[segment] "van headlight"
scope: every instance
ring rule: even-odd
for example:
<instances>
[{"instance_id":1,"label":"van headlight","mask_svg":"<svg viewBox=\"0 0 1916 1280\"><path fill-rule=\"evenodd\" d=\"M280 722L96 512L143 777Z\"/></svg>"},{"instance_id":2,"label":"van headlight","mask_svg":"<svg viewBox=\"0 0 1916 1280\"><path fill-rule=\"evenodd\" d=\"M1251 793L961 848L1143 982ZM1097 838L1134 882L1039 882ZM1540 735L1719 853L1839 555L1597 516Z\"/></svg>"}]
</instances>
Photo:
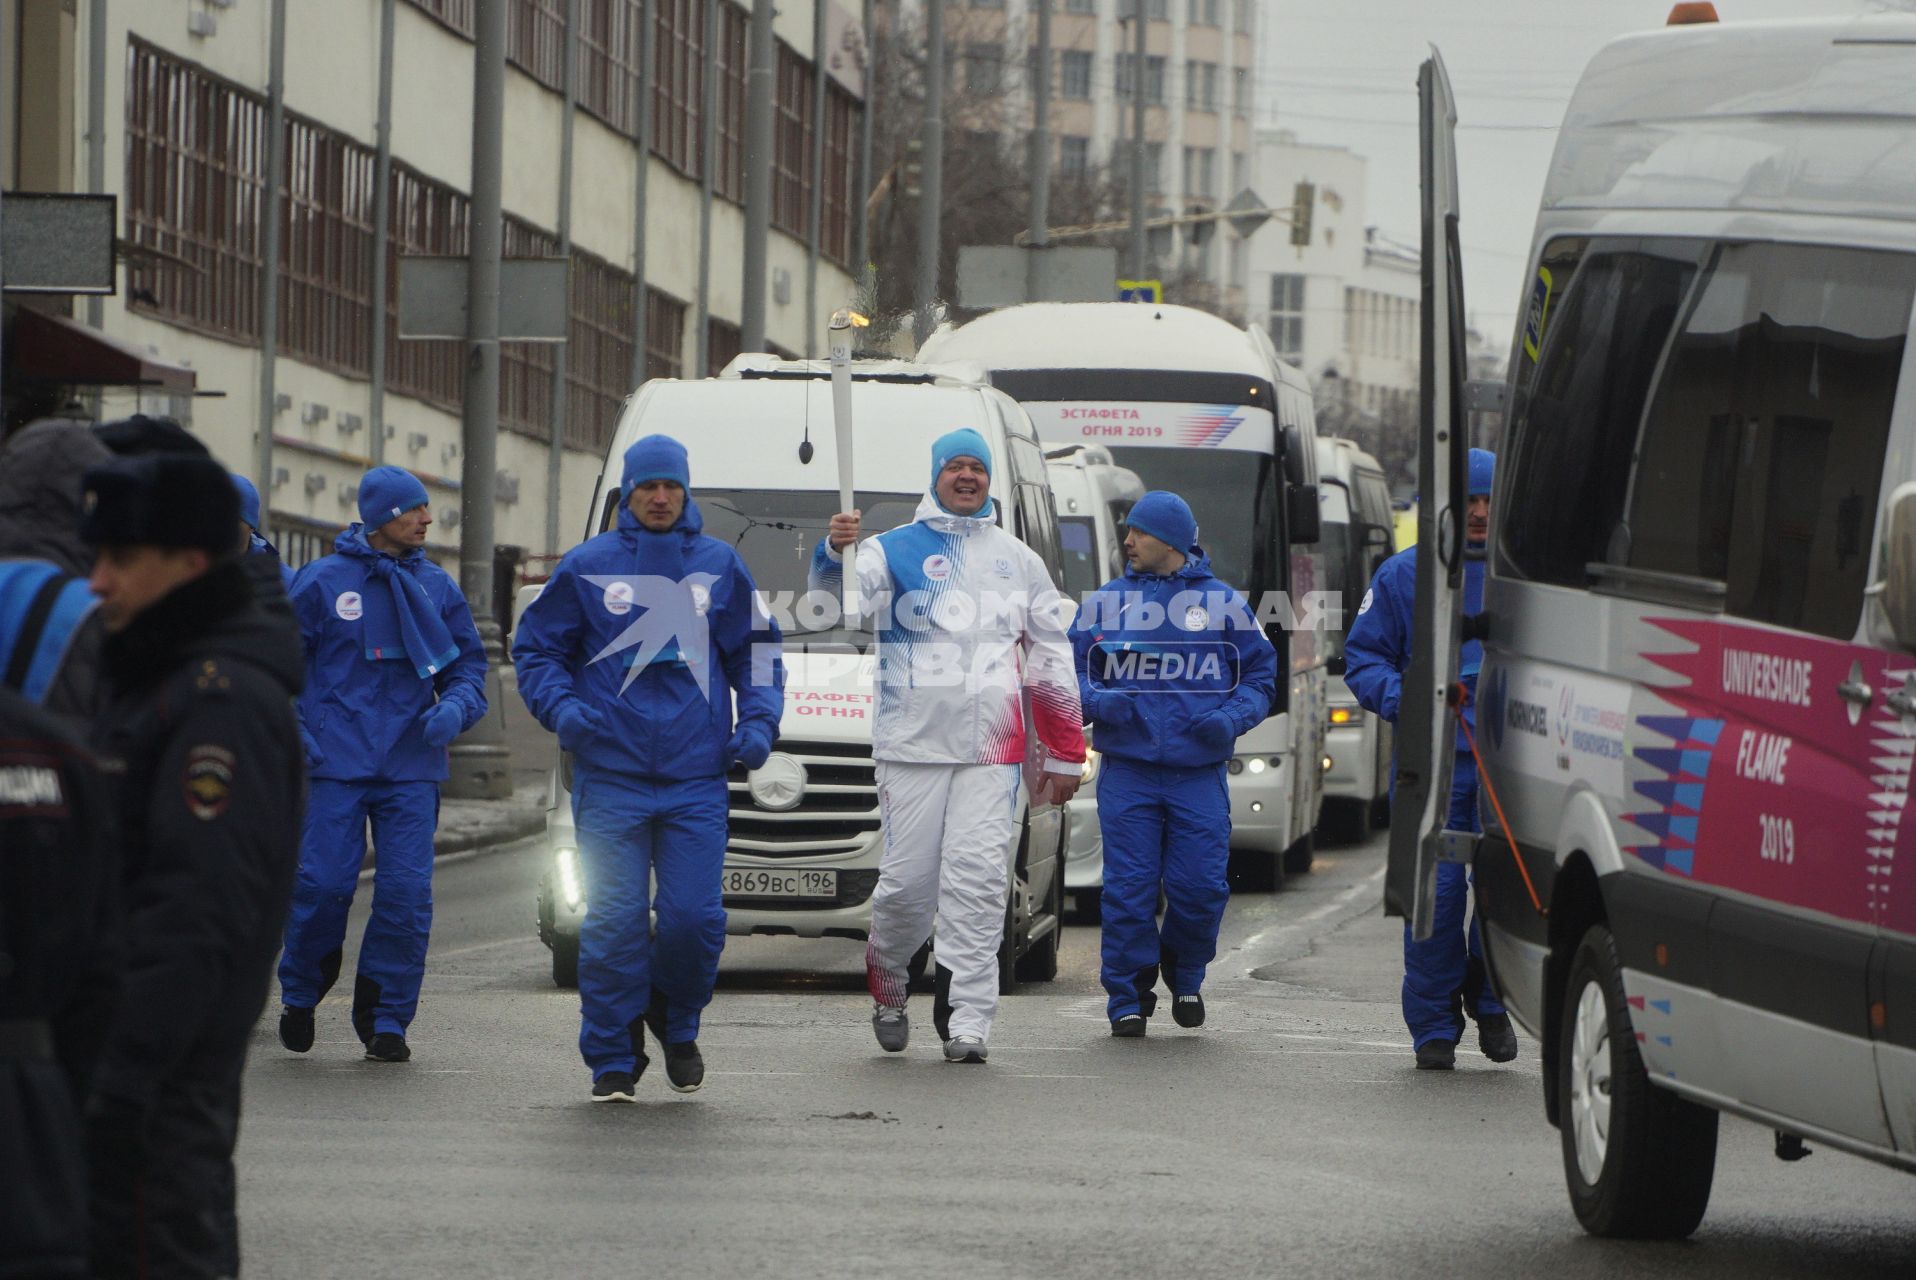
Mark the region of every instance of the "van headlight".
<instances>
[{"instance_id":1,"label":"van headlight","mask_svg":"<svg viewBox=\"0 0 1916 1280\"><path fill-rule=\"evenodd\" d=\"M1266 762L1262 757L1252 757L1247 762L1246 766L1249 772L1253 774L1260 774L1265 771L1267 767Z\"/></svg>"},{"instance_id":2,"label":"van headlight","mask_svg":"<svg viewBox=\"0 0 1916 1280\"><path fill-rule=\"evenodd\" d=\"M579 872L577 849L569 847L560 847L554 852L560 895L570 910L577 911L582 909L584 902L583 888Z\"/></svg>"}]
</instances>

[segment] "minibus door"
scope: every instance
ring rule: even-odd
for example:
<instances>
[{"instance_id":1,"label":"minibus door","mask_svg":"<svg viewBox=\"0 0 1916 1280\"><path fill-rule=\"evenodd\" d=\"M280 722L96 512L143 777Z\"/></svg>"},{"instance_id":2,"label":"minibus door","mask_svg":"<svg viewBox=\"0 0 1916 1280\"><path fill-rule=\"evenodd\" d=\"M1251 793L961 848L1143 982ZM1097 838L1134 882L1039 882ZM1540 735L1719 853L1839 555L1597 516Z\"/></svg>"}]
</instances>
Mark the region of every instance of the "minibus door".
<instances>
[{"instance_id":1,"label":"minibus door","mask_svg":"<svg viewBox=\"0 0 1916 1280\"><path fill-rule=\"evenodd\" d=\"M1422 285L1418 553L1412 650L1399 702L1398 758L1385 889L1385 913L1405 918L1416 940L1431 936L1437 863L1464 856L1467 842L1444 835L1458 734L1451 691L1459 687L1460 610L1464 581L1466 438L1463 300L1458 233L1458 187L1455 141L1455 102L1441 56L1434 47L1419 76L1422 153Z\"/></svg>"}]
</instances>

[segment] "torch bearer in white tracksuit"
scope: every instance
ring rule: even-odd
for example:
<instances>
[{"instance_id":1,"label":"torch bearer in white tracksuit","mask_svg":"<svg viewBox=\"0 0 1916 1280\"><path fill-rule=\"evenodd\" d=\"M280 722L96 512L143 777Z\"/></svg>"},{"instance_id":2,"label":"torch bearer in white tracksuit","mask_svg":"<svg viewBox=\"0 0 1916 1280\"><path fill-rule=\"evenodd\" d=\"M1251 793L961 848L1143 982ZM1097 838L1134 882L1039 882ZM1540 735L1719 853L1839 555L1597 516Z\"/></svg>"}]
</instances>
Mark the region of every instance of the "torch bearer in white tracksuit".
<instances>
[{"instance_id":1,"label":"torch bearer in white tracksuit","mask_svg":"<svg viewBox=\"0 0 1916 1280\"><path fill-rule=\"evenodd\" d=\"M839 510L849 512L854 509L853 452L853 419L851 365L854 329L870 324L867 318L847 308L840 308L829 321L829 354L840 495ZM843 619L848 626L857 614L856 544L847 548L842 590Z\"/></svg>"}]
</instances>

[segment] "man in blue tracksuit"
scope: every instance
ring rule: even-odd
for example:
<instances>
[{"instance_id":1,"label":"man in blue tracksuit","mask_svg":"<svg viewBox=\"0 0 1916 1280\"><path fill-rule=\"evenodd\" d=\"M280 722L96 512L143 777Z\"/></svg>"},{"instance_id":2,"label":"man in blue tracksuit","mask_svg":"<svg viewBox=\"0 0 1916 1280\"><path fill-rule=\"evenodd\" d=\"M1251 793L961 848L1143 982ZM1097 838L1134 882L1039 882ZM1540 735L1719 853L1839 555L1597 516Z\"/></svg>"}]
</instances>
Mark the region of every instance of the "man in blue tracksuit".
<instances>
[{"instance_id":1,"label":"man in blue tracksuit","mask_svg":"<svg viewBox=\"0 0 1916 1280\"><path fill-rule=\"evenodd\" d=\"M1230 827L1226 766L1238 737L1268 717L1276 693L1276 653L1241 596L1211 573L1190 508L1176 493L1146 493L1127 515L1126 573L1087 598L1071 632L1081 703L1103 761L1097 801L1104 842L1101 978L1114 1037L1142 1037L1156 1004L1155 985L1162 970L1178 1026L1199 1027L1206 1016L1200 991L1226 906ZM1161 890L1167 905L1161 930L1155 917Z\"/></svg>"},{"instance_id":2,"label":"man in blue tracksuit","mask_svg":"<svg viewBox=\"0 0 1916 1280\"><path fill-rule=\"evenodd\" d=\"M377 860L371 914L360 949L351 1023L372 1060L402 1062L411 1057L405 1034L415 1013L426 958L432 910L431 881L440 784L448 774L448 743L484 716L487 663L468 605L454 580L422 550L431 521L426 490L415 476L395 466L369 470L358 487L359 522L337 536L334 553L307 565L296 575L290 592L306 652L307 680L298 704L310 782L300 859L279 973L284 1007L279 1034L286 1049L305 1053L315 1040L313 1010L338 976L348 913L365 854L365 832L369 818Z\"/></svg>"},{"instance_id":3,"label":"man in blue tracksuit","mask_svg":"<svg viewBox=\"0 0 1916 1280\"><path fill-rule=\"evenodd\" d=\"M284 564L277 547L261 533L261 500L255 484L246 476L233 472L232 477L233 484L240 497L241 518L246 539L244 554L269 556L277 567L283 585L290 594L295 573Z\"/></svg>"},{"instance_id":4,"label":"man in blue tracksuit","mask_svg":"<svg viewBox=\"0 0 1916 1280\"><path fill-rule=\"evenodd\" d=\"M1480 1049L1493 1062L1513 1061L1518 1047L1510 1019L1485 983L1480 939L1474 917L1465 928L1471 890L1467 868L1448 862L1438 867L1433 933L1425 942L1415 942L1407 925L1404 935L1405 971L1401 1001L1420 1069L1451 1070L1467 1012L1477 1020ZM1417 552L1414 546L1388 559L1377 571L1347 636L1345 682L1361 705L1392 724L1397 720L1403 674L1412 655ZM1468 620L1481 613L1494 455L1485 449L1469 450L1464 615ZM1448 829L1478 831L1476 765L1460 728L1447 823ZM1482 641L1467 636L1460 653L1460 677L1472 696L1463 713L1474 732L1474 691L1482 657Z\"/></svg>"},{"instance_id":5,"label":"man in blue tracksuit","mask_svg":"<svg viewBox=\"0 0 1916 1280\"><path fill-rule=\"evenodd\" d=\"M705 1072L696 1041L702 1009L710 1002L725 934L721 881L728 827L726 774L735 766L761 768L771 751L784 704L779 630L758 601L752 576L732 546L703 535L700 511L689 495L687 450L671 437L655 435L638 440L625 454L617 527L569 551L519 622L514 649L519 688L530 710L574 757L573 803L588 904L580 936L581 1053L592 1075L594 1102L632 1102L645 1065L644 1028L648 1025L664 1049L669 1084L678 1093L699 1089ZM656 946L650 921L649 880L657 876Z\"/></svg>"}]
</instances>

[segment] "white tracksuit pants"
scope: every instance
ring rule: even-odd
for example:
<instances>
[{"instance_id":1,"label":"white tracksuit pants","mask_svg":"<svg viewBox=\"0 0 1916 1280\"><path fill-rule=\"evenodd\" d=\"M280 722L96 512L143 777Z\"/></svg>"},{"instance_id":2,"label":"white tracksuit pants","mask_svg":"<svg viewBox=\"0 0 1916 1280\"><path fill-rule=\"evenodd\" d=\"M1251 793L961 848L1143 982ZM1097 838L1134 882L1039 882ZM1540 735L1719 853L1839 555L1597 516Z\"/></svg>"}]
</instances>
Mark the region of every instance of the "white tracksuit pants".
<instances>
[{"instance_id":1,"label":"white tracksuit pants","mask_svg":"<svg viewBox=\"0 0 1916 1280\"><path fill-rule=\"evenodd\" d=\"M867 958L868 987L876 1002L900 1008L906 1003L909 960L935 930L939 991L934 1017L941 1040L967 1034L987 1040L998 997L998 950L1002 940L1021 769L1019 765L913 764L879 760L875 770L886 838L874 895Z\"/></svg>"}]
</instances>

